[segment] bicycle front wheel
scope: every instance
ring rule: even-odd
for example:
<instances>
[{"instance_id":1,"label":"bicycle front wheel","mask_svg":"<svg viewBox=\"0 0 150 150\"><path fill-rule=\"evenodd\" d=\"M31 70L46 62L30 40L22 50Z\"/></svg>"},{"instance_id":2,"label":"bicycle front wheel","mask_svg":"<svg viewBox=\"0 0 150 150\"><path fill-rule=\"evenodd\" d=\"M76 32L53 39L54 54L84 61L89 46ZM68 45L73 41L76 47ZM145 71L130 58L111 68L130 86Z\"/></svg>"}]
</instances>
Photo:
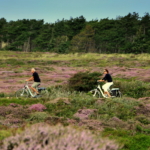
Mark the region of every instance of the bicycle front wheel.
<instances>
[{"instance_id":1,"label":"bicycle front wheel","mask_svg":"<svg viewBox=\"0 0 150 150\"><path fill-rule=\"evenodd\" d=\"M101 95L98 89L94 89L90 91L92 93L93 97L95 97L100 98L101 96Z\"/></svg>"},{"instance_id":2,"label":"bicycle front wheel","mask_svg":"<svg viewBox=\"0 0 150 150\"><path fill-rule=\"evenodd\" d=\"M27 90L23 88L23 89L18 90L15 94L17 98L21 98L21 97L25 98L29 97L29 94Z\"/></svg>"}]
</instances>

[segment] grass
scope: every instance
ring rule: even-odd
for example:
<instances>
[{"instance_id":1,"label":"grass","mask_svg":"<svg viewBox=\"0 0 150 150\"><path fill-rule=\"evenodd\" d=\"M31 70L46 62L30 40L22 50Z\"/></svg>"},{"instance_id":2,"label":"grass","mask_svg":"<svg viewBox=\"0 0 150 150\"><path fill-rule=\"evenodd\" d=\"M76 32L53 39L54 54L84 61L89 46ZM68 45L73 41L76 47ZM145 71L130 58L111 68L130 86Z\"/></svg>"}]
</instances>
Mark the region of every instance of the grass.
<instances>
[{"instance_id":1,"label":"grass","mask_svg":"<svg viewBox=\"0 0 150 150\"><path fill-rule=\"evenodd\" d=\"M139 105L139 102L135 101L131 100L133 101L126 99L128 98L121 98L123 99L117 98L113 99L110 99L109 101L109 99L104 103L100 105L95 107L97 110L98 108L98 114L94 117L99 116L101 116L101 120L103 118L101 114L107 114L107 119L109 119L113 117L117 117L121 119L126 121L127 120L132 118L136 115L135 112L134 107Z\"/></svg>"},{"instance_id":2,"label":"grass","mask_svg":"<svg viewBox=\"0 0 150 150\"><path fill-rule=\"evenodd\" d=\"M128 98L108 99L104 99L102 104L101 105L97 105L96 103L97 99L92 97L86 93L78 92L68 92L62 87L56 88L52 87L51 92L49 88L50 93L54 93L47 100L37 99L11 99L1 98L0 101L0 106L4 105L6 106L10 104L11 103L16 103L22 105L29 105L37 103L41 103L45 105L47 108L44 113L32 113L28 119L25 120L29 123L43 122L46 118L47 117L44 115L64 118L61 123L68 125L67 120L67 118L74 119L78 119L73 116L79 109L87 108L85 109L98 109L98 111L95 115L91 116L91 118L96 120L100 120L104 122L115 116L121 119L122 120L127 121L130 119L134 120L136 116L134 112L134 107L140 105L140 102L128 100ZM107 137L115 139L120 143L124 144L123 150L142 150L147 149L150 145L148 141L150 140L149 137L150 132L144 132L142 129L140 130L129 131L125 129L118 128L114 129L114 127L106 128L105 129L102 133L103 137L107 136ZM13 130L9 130L9 128L3 128L0 132L1 133L0 140L1 140L11 135L13 135L13 132L18 132ZM68 104L63 101L63 97L67 98L70 103L71 104ZM48 103L52 101L57 98L59 98L59 101L55 103ZM107 114L107 118L103 117Z\"/></svg>"},{"instance_id":3,"label":"grass","mask_svg":"<svg viewBox=\"0 0 150 150\"><path fill-rule=\"evenodd\" d=\"M68 64L67 62L67 65L75 67L84 66L88 66L87 62L90 63L95 62L95 64L97 67L106 66L111 66L116 65L130 67L134 67L135 64L132 62L139 61L143 65L139 67L142 68L148 68L150 57L150 55L146 54L137 54L139 55L131 54L98 54L94 53L82 54L77 53L73 54L61 54L49 53L35 52L37 53L31 52L13 52L9 51L9 52L4 51L0 51L1 68L2 67L7 67L7 65L5 64L22 65L20 66L25 65L23 66L30 65L36 65L38 62L38 65L58 63L57 61L59 61L59 64L70 61L72 63Z\"/></svg>"},{"instance_id":4,"label":"grass","mask_svg":"<svg viewBox=\"0 0 150 150\"><path fill-rule=\"evenodd\" d=\"M41 102L41 100L37 99L25 99L21 98L19 99L13 98L9 98L3 97L5 98L0 98L0 106L7 106L11 103L17 103L15 104L25 105L30 104L28 105L35 104Z\"/></svg>"},{"instance_id":5,"label":"grass","mask_svg":"<svg viewBox=\"0 0 150 150\"><path fill-rule=\"evenodd\" d=\"M117 139L118 142L119 140L119 142L124 144L124 148L123 146L122 150L148 150L150 147L150 136L145 134L139 133L133 134L132 132L124 130L119 130L121 129L117 130L112 129L108 128L103 132L103 136L109 137L108 136L113 139Z\"/></svg>"},{"instance_id":6,"label":"grass","mask_svg":"<svg viewBox=\"0 0 150 150\"><path fill-rule=\"evenodd\" d=\"M106 99L97 99L88 94L83 92L69 91L65 85L61 86L51 86L48 88L50 95L48 99L18 99L11 97L4 93L0 93L0 106L7 106L13 103L19 104L25 106L34 104L41 103L46 106L47 109L43 112L32 112L26 120L25 118L25 124L32 124L38 122L44 122L49 116L56 122L68 125L67 119L71 119L80 122L80 118L75 118L74 115L79 109L97 109L97 112L91 115L89 119L94 120L101 122L104 129L102 132L98 130L94 129L93 130L94 133L99 133L112 139L116 139L120 143L124 145L122 149L125 150L148 150L150 147L150 130L147 128L150 123L148 117L144 114L136 114L136 108L146 104L136 100L141 97L146 97L150 96L149 91L149 84L141 81L136 81L136 76L129 79L116 77L114 78L116 86L120 88L123 94L123 98ZM41 68L42 72L47 71L56 72L57 70L54 66L65 67L72 67L76 69L81 68L85 69L85 68L89 71L96 67L100 68L103 67L110 67L117 66L129 68L135 67L148 69L150 62L150 54L142 54L138 55L132 54L94 54L96 53L81 54L77 53L73 54L64 54L46 53L36 52L28 53L22 52L0 51L0 67L4 70L12 70L16 73L21 73L25 71L23 70L28 70L34 66ZM20 129L21 131L23 127L20 127L11 129L10 126L5 126L0 122L0 141L7 137L16 133ZM110 119L116 117L127 124L127 125L131 124L135 128L131 129L127 129L126 127L116 127L109 125L109 127L105 126ZM57 83L63 82L62 80L58 78ZM20 78L18 82L22 83L23 82ZM98 100L101 102L100 104L96 103ZM5 119L1 117L0 121ZM55 100L59 100L56 103ZM65 100L68 102L66 104ZM43 73L41 76L45 74ZM22 77L26 77L25 75ZM88 127L85 128L89 129Z\"/></svg>"},{"instance_id":7,"label":"grass","mask_svg":"<svg viewBox=\"0 0 150 150\"><path fill-rule=\"evenodd\" d=\"M135 106L139 106L140 102L128 100L127 98L117 99L104 99L102 104L101 105L97 105L96 103L97 99L92 97L86 93L78 92L64 92L63 86L58 88L52 88L54 89L50 92L53 92L53 96L49 97L50 98L44 101L41 99L25 99L27 100L19 99L10 99L2 98L0 101L0 105L4 105L6 106L10 104L11 103L16 103L22 105L30 105L36 103L42 102L47 108L48 109L44 112L39 113L41 112L32 113L28 119L25 120L29 123L30 122L34 123L39 122L43 122L46 118L46 114L48 118L48 115L52 116L64 118L61 123L68 125L66 122L67 118L74 119L78 119L73 116L79 109L87 108L85 109L98 109L98 113L93 116L91 116L92 119L104 121L108 120L114 116L116 116L121 119L125 121L132 119L134 120L136 114L132 111ZM122 149L125 150L144 150L149 149L150 145L148 141L150 140L149 136L150 132L144 132L143 134L143 130L138 128L138 130L130 131L124 129L118 128L115 129L110 127L111 128L105 128L105 129L102 133L103 136L109 136L110 139L115 139L120 143L124 145ZM13 135L13 131L15 133L18 131L11 130L7 127L8 128L3 128L0 132L1 133L0 140L1 140L11 135ZM63 101L62 97L64 97L68 99L70 103L71 104L67 104ZM56 98L60 98L58 102L54 103L48 103L51 102ZM102 115L107 115L107 119ZM100 118L96 117L98 116L103 116Z\"/></svg>"}]
</instances>

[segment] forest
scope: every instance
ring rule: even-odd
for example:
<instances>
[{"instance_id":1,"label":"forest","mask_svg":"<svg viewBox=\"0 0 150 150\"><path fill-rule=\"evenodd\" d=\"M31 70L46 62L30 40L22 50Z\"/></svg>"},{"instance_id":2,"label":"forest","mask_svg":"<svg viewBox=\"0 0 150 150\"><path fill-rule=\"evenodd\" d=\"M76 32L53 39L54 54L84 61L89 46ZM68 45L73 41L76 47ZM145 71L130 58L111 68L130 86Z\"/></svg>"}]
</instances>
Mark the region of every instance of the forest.
<instances>
[{"instance_id":1,"label":"forest","mask_svg":"<svg viewBox=\"0 0 150 150\"><path fill-rule=\"evenodd\" d=\"M15 21L11 21L7 22L6 18L0 18L0 50L22 51L25 52L37 52L35 51L44 52L51 52L63 54L70 53L123 53L133 53L137 54L144 53L150 53L150 13L145 13L141 18L138 13L134 12L133 13L129 13L125 16L119 16L115 19L103 18L105 19L86 21L86 17L81 16L74 18L70 17L69 21L65 19L58 20L54 23L45 23L44 20L28 19L24 19Z\"/></svg>"}]
</instances>

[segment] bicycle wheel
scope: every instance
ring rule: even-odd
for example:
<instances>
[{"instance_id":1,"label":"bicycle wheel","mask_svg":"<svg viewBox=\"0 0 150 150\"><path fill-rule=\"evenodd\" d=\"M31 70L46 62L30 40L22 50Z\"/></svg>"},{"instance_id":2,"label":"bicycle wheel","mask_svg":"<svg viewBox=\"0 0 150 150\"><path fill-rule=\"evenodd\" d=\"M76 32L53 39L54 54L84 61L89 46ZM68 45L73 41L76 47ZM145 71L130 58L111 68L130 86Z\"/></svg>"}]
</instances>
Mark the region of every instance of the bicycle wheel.
<instances>
[{"instance_id":1,"label":"bicycle wheel","mask_svg":"<svg viewBox=\"0 0 150 150\"><path fill-rule=\"evenodd\" d=\"M15 94L17 98L24 97L22 98L26 98L30 95L29 94L27 90L23 88L23 89L18 90Z\"/></svg>"},{"instance_id":2,"label":"bicycle wheel","mask_svg":"<svg viewBox=\"0 0 150 150\"><path fill-rule=\"evenodd\" d=\"M45 90L41 90L40 93L39 91L40 97L48 98L49 97L49 93L48 90L44 89Z\"/></svg>"},{"instance_id":3,"label":"bicycle wheel","mask_svg":"<svg viewBox=\"0 0 150 150\"><path fill-rule=\"evenodd\" d=\"M89 92L92 93L93 97L95 97L100 98L101 96L101 95L98 89L94 89Z\"/></svg>"},{"instance_id":4,"label":"bicycle wheel","mask_svg":"<svg viewBox=\"0 0 150 150\"><path fill-rule=\"evenodd\" d=\"M122 97L122 94L119 90L116 95L116 97Z\"/></svg>"}]
</instances>

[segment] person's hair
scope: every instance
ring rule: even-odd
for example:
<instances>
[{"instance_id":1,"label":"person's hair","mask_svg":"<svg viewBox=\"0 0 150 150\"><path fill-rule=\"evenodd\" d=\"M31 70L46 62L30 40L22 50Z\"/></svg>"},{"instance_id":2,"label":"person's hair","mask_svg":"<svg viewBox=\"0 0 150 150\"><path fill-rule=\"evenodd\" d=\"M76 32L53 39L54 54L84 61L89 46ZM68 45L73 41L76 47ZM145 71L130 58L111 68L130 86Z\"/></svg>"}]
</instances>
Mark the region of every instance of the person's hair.
<instances>
[{"instance_id":1,"label":"person's hair","mask_svg":"<svg viewBox=\"0 0 150 150\"><path fill-rule=\"evenodd\" d=\"M34 71L35 71L35 68L30 69Z\"/></svg>"},{"instance_id":2,"label":"person's hair","mask_svg":"<svg viewBox=\"0 0 150 150\"><path fill-rule=\"evenodd\" d=\"M105 69L106 72L109 73L108 69Z\"/></svg>"}]
</instances>

